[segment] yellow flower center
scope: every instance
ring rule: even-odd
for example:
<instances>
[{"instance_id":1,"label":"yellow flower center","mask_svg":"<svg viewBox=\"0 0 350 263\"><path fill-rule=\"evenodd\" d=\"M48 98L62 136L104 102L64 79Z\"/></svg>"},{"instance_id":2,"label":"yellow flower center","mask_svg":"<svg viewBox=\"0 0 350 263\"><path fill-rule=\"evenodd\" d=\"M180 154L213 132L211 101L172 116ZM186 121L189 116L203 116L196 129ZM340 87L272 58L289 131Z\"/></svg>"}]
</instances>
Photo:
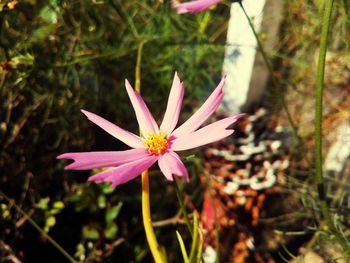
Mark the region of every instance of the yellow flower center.
<instances>
[{"instance_id":1,"label":"yellow flower center","mask_svg":"<svg viewBox=\"0 0 350 263\"><path fill-rule=\"evenodd\" d=\"M168 148L168 144L167 133L163 132L158 133L160 134L153 133L149 133L147 137L143 140L143 142L147 148L149 152L149 153L156 154L156 155L164 153L167 149Z\"/></svg>"}]
</instances>

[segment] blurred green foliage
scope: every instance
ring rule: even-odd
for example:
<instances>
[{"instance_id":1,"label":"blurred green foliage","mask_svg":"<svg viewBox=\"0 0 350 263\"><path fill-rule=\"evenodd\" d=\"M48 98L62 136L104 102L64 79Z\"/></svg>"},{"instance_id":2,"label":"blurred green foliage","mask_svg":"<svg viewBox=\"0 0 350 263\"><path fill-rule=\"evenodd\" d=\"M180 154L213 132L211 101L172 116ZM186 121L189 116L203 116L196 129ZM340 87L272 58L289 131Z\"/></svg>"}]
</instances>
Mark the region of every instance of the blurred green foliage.
<instances>
[{"instance_id":1,"label":"blurred green foliage","mask_svg":"<svg viewBox=\"0 0 350 263\"><path fill-rule=\"evenodd\" d=\"M58 201L54 202L50 207L49 201L50 203L50 199L48 197L46 198L41 198L37 204L37 208L38 208L43 211L44 211L45 223L43 230L46 232L49 232L50 228L53 227L56 223L56 219L55 215L61 212L61 211L65 206L63 202L62 201Z\"/></svg>"},{"instance_id":2,"label":"blurred green foliage","mask_svg":"<svg viewBox=\"0 0 350 263\"><path fill-rule=\"evenodd\" d=\"M97 261L113 257L140 261L149 259L141 222L139 199L139 185L124 186L113 192L106 186L98 186L85 183L89 172L63 172L64 163L54 159L58 154L69 151L78 151L124 149L123 145L95 127L80 113L79 109L83 108L101 115L127 129L137 132L137 126L131 107L124 88L124 79L128 78L133 84L137 49L140 43L144 43L142 62L142 92L157 120L162 117L173 75L176 70L185 82L186 88L184 111L189 113L197 100L213 89L219 80L224 49L225 32L229 10L222 6L213 11L191 16L178 16L172 8L170 2L153 1L91 0L34 0L12 1L7 0L0 3L0 190L16 200L19 205L69 252L79 259ZM25 222L21 226L15 225L21 218L10 205L5 202L1 204L1 218L6 219L0 228L0 237L30 262L41 252L43 262L62 262L61 255L45 241ZM156 219L174 215L177 206L175 196L172 191L173 201L155 208ZM112 243L122 236L128 237L121 252ZM154 180L154 188L168 190L163 181ZM155 200L163 200L165 192L159 192L159 196L155 195ZM176 245L175 234L165 240Z\"/></svg>"}]
</instances>

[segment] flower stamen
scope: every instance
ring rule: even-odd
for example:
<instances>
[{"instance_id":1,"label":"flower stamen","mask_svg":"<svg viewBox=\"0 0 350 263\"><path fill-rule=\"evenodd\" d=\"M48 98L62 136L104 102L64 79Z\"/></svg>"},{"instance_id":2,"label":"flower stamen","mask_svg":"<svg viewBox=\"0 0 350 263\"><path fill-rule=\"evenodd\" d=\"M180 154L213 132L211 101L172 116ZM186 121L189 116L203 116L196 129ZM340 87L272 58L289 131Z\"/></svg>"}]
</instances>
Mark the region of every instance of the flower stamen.
<instances>
[{"instance_id":1,"label":"flower stamen","mask_svg":"<svg viewBox=\"0 0 350 263\"><path fill-rule=\"evenodd\" d=\"M144 140L143 138L143 143L144 143L149 152L149 153L157 155L162 154L168 149L168 144L167 133L163 132L159 132L161 133L149 133L147 137Z\"/></svg>"}]
</instances>

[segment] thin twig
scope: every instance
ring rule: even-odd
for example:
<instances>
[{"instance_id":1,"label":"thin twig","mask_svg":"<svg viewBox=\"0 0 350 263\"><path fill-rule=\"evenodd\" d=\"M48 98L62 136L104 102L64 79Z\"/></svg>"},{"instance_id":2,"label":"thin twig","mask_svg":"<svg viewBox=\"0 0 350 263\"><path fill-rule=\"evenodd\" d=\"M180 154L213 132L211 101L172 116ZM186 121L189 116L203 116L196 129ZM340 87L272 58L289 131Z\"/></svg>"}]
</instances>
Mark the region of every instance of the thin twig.
<instances>
[{"instance_id":1,"label":"thin twig","mask_svg":"<svg viewBox=\"0 0 350 263\"><path fill-rule=\"evenodd\" d=\"M10 198L5 194L2 192L0 192L0 196L2 197L10 203L19 213L23 215L32 226L42 235L59 251L72 263L76 263L79 261L77 261L61 246L38 225L29 215L16 204L14 200Z\"/></svg>"},{"instance_id":2,"label":"thin twig","mask_svg":"<svg viewBox=\"0 0 350 263\"><path fill-rule=\"evenodd\" d=\"M184 224L186 224L186 221L182 219L181 220L180 214L181 216L181 209L176 215L170 218L153 222L152 225L154 227L161 227L169 225Z\"/></svg>"}]
</instances>

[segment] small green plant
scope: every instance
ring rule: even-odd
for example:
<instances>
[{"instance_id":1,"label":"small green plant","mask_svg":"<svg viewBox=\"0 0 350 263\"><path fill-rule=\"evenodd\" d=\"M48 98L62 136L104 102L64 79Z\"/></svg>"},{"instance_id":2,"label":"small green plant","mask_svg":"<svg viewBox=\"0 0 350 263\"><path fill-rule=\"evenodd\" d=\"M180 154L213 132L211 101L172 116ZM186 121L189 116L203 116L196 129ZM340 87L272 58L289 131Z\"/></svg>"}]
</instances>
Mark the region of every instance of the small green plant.
<instances>
[{"instance_id":1,"label":"small green plant","mask_svg":"<svg viewBox=\"0 0 350 263\"><path fill-rule=\"evenodd\" d=\"M123 203L119 202L115 205L113 205L108 201L107 196L112 194L114 189L107 184L101 184L94 186L87 187L83 185L78 185L74 192L69 195L67 201L73 205L76 212L82 212L87 211L91 216L94 214L104 214L104 222L98 221L94 222L92 219L88 224L82 226L82 240L97 240L101 238L105 238L108 240L112 240L116 238L118 234L118 226L116 222L118 216L122 208Z\"/></svg>"},{"instance_id":2,"label":"small green plant","mask_svg":"<svg viewBox=\"0 0 350 263\"><path fill-rule=\"evenodd\" d=\"M49 232L50 228L52 228L56 223L56 215L60 213L64 208L65 206L63 202L62 201L58 201L52 202L50 205L50 199L51 198L47 197L45 198L41 198L36 205L37 207L38 208L44 212L45 224L43 230L47 233Z\"/></svg>"}]
</instances>

